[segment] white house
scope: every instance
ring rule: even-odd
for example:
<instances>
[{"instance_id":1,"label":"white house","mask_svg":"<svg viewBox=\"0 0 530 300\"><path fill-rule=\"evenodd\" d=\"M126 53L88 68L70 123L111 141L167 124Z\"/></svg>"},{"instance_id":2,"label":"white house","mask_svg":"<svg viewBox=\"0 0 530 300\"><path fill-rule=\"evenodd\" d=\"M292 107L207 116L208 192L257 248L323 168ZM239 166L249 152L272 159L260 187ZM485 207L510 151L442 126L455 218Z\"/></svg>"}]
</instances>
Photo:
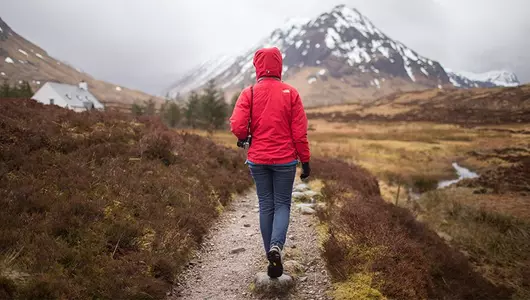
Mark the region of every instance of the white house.
<instances>
[{"instance_id":1,"label":"white house","mask_svg":"<svg viewBox=\"0 0 530 300\"><path fill-rule=\"evenodd\" d=\"M104 110L104 105L92 94L88 90L88 86L86 82L81 82L78 86L53 82L47 82L38 90L32 98L33 99L41 103L55 105L73 110L77 112L87 111L93 109Z\"/></svg>"}]
</instances>

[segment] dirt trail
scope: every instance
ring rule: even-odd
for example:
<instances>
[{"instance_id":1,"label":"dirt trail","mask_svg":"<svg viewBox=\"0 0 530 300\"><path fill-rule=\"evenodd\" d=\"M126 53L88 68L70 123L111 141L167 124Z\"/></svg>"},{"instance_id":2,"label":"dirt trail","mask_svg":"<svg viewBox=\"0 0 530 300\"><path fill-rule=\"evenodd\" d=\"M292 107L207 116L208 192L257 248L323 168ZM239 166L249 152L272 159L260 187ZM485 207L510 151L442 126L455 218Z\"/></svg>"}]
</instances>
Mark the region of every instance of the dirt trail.
<instances>
[{"instance_id":1,"label":"dirt trail","mask_svg":"<svg viewBox=\"0 0 530 300\"><path fill-rule=\"evenodd\" d=\"M168 299L330 299L326 292L330 290L330 281L324 263L319 253L316 228L317 218L312 215L302 215L293 201L291 221L284 253L284 261L295 260L301 264L302 272L298 274L293 274L296 283L295 287L288 296L277 297L273 295L258 295L252 292L253 283L256 273L266 271L267 262L265 257L259 230L258 203L255 189L239 197L227 208L209 234L196 257L181 277L181 281L174 289ZM230 251L244 247L244 251L234 254Z\"/></svg>"}]
</instances>

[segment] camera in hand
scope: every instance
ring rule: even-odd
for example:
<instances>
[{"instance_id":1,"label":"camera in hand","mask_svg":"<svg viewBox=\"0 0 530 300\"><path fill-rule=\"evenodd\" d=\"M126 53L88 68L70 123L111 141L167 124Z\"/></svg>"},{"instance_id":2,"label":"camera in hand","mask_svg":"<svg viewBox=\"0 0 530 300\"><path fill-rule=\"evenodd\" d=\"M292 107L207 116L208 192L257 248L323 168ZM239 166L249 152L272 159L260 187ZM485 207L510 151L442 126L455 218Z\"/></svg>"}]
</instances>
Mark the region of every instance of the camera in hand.
<instances>
[{"instance_id":1,"label":"camera in hand","mask_svg":"<svg viewBox=\"0 0 530 300\"><path fill-rule=\"evenodd\" d=\"M251 143L252 137L249 135L246 139L242 140L238 140L237 143L238 148L249 149Z\"/></svg>"}]
</instances>

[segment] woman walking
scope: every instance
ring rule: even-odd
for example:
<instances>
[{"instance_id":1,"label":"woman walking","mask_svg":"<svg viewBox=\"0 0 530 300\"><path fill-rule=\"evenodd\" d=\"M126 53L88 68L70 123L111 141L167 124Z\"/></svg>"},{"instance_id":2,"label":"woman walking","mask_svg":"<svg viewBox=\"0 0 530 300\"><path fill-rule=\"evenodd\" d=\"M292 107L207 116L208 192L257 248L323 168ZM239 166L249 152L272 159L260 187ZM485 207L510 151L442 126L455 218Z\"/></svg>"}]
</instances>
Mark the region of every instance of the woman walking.
<instances>
[{"instance_id":1,"label":"woman walking","mask_svg":"<svg viewBox=\"0 0 530 300\"><path fill-rule=\"evenodd\" d=\"M282 253L286 238L289 224L292 190L295 177L297 163L302 162L302 181L310 176L310 153L307 136L307 119L301 99L296 89L286 84L281 81L283 65L282 53L276 48L267 48L256 51L254 58L254 64L256 71L257 84L245 89L239 97L230 120L231 131L238 139L238 145L246 144L249 148L247 162L256 185L259 202L260 220L260 226L264 247L269 264L268 269L268 275L273 278L279 277L283 274Z\"/></svg>"}]
</instances>

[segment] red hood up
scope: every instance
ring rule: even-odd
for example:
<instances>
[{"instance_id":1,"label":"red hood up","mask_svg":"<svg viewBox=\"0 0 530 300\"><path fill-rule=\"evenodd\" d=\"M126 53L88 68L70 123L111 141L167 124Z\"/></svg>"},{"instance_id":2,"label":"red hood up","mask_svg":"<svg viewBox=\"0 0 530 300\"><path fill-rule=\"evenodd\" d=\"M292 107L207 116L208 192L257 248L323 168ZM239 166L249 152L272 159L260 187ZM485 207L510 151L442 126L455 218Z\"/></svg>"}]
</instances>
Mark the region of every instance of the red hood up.
<instances>
[{"instance_id":1,"label":"red hood up","mask_svg":"<svg viewBox=\"0 0 530 300\"><path fill-rule=\"evenodd\" d=\"M266 48L258 50L255 54L254 59L254 65L256 69L256 79L258 80L263 77L276 77L281 79L282 73L282 68L283 60L281 52L278 48L274 47L275 48Z\"/></svg>"}]
</instances>

